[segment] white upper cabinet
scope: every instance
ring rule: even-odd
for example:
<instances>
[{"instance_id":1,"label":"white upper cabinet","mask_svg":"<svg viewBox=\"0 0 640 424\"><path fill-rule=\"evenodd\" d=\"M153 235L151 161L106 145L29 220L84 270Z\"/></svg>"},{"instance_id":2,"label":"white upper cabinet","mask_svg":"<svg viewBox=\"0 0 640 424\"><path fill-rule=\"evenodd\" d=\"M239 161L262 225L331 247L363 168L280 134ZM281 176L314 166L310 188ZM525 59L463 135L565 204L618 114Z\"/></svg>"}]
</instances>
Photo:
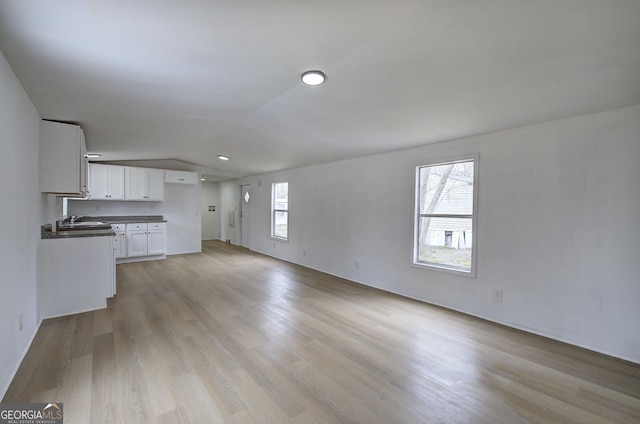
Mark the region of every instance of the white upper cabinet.
<instances>
[{"instance_id":1,"label":"white upper cabinet","mask_svg":"<svg viewBox=\"0 0 640 424\"><path fill-rule=\"evenodd\" d=\"M158 169L149 169L149 194L147 200L153 200L160 201L164 200L164 177L165 171Z\"/></svg>"},{"instance_id":2,"label":"white upper cabinet","mask_svg":"<svg viewBox=\"0 0 640 424\"><path fill-rule=\"evenodd\" d=\"M124 167L120 166L100 164L92 164L89 165L90 176L89 180L90 184L90 198L93 200L124 200L125 196L124 190L125 184L125 171Z\"/></svg>"},{"instance_id":3,"label":"white upper cabinet","mask_svg":"<svg viewBox=\"0 0 640 424\"><path fill-rule=\"evenodd\" d=\"M149 186L148 177L148 170L140 168L125 167L125 197L129 200L146 200L149 191L148 184Z\"/></svg>"},{"instance_id":4,"label":"white upper cabinet","mask_svg":"<svg viewBox=\"0 0 640 424\"><path fill-rule=\"evenodd\" d=\"M125 200L160 201L164 200L164 170L145 168L125 167Z\"/></svg>"},{"instance_id":5,"label":"white upper cabinet","mask_svg":"<svg viewBox=\"0 0 640 424\"><path fill-rule=\"evenodd\" d=\"M195 172L184 171L172 170L165 170L165 183L184 184L197 184L198 180L198 174Z\"/></svg>"},{"instance_id":6,"label":"white upper cabinet","mask_svg":"<svg viewBox=\"0 0 640 424\"><path fill-rule=\"evenodd\" d=\"M76 125L42 120L40 127L40 192L52 193L72 197L86 197L88 193L88 185L87 181L88 171L88 163L84 133L81 127Z\"/></svg>"}]
</instances>

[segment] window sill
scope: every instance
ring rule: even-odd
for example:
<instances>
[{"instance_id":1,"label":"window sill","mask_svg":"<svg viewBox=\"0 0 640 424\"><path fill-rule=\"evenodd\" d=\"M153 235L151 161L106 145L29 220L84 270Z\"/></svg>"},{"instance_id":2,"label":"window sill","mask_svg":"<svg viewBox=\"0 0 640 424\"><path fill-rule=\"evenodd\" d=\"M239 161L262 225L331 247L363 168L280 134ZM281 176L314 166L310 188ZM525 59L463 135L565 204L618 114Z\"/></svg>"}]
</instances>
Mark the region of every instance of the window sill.
<instances>
[{"instance_id":1,"label":"window sill","mask_svg":"<svg viewBox=\"0 0 640 424\"><path fill-rule=\"evenodd\" d=\"M425 270L440 272L464 277L474 279L476 278L476 272L474 267L469 271L464 271L446 267L412 261L411 267L415 268Z\"/></svg>"}]
</instances>

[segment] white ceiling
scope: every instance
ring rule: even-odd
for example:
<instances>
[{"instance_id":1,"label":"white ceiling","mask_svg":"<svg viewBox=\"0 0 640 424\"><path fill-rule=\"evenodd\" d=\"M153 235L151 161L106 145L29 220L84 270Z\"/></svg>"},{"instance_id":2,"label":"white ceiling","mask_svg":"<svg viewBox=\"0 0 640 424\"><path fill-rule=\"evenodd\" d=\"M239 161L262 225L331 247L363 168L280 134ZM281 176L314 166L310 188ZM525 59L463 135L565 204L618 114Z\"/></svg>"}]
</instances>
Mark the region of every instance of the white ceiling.
<instances>
[{"instance_id":1,"label":"white ceiling","mask_svg":"<svg viewBox=\"0 0 640 424\"><path fill-rule=\"evenodd\" d=\"M44 118L76 122L85 128L89 150L101 153L106 161L176 160L195 164L221 179L355 157L632 105L640 103L640 0L356 0L352 1L262 0L229 1L217 0L1 0L0 5L0 47ZM324 86L308 87L299 82L300 73L310 69L321 69L329 76ZM230 162L218 161L217 154L230 155Z\"/></svg>"}]
</instances>

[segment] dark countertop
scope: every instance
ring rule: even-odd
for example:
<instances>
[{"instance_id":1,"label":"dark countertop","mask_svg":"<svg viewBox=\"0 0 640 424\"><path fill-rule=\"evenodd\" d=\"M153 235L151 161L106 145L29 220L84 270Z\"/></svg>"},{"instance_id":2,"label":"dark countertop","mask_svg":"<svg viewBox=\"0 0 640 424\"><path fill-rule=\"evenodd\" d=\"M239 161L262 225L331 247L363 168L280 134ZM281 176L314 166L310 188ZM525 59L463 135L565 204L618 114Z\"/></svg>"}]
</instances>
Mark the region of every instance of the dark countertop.
<instances>
[{"instance_id":1,"label":"dark countertop","mask_svg":"<svg viewBox=\"0 0 640 424\"><path fill-rule=\"evenodd\" d=\"M60 231L52 232L51 224L46 224L41 227L41 239L49 239L72 238L90 237L111 236L116 236L115 231L110 229L96 230L86 229L88 230L78 230Z\"/></svg>"},{"instance_id":2,"label":"dark countertop","mask_svg":"<svg viewBox=\"0 0 640 424\"><path fill-rule=\"evenodd\" d=\"M81 230L77 229L69 230L64 229L52 232L52 224L46 224L41 226L41 239L49 239L72 238L88 237L115 236L115 232L111 229L87 229ZM136 216L84 216L78 221L90 221L103 222L113 224L167 222L162 215L141 215Z\"/></svg>"},{"instance_id":3,"label":"dark countertop","mask_svg":"<svg viewBox=\"0 0 640 424\"><path fill-rule=\"evenodd\" d=\"M82 220L87 221L96 221L107 222L111 224L128 223L142 223L163 222L167 222L162 215L140 215L136 216L83 216Z\"/></svg>"}]
</instances>

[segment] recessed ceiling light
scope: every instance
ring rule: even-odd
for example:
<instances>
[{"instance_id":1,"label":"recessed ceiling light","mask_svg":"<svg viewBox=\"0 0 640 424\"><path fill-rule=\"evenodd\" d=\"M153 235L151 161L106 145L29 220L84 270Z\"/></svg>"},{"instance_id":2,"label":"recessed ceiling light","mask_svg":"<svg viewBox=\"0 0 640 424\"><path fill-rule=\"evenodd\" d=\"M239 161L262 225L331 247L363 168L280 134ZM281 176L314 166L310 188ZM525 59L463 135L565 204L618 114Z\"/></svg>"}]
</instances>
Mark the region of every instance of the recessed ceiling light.
<instances>
[{"instance_id":1,"label":"recessed ceiling light","mask_svg":"<svg viewBox=\"0 0 640 424\"><path fill-rule=\"evenodd\" d=\"M321 71L317 70L312 70L305 72L301 75L301 79L304 84L312 86L320 85L324 82L326 78L325 74Z\"/></svg>"},{"instance_id":2,"label":"recessed ceiling light","mask_svg":"<svg viewBox=\"0 0 640 424\"><path fill-rule=\"evenodd\" d=\"M206 181L206 179L205 178L201 178L201 181Z\"/></svg>"},{"instance_id":3,"label":"recessed ceiling light","mask_svg":"<svg viewBox=\"0 0 640 424\"><path fill-rule=\"evenodd\" d=\"M228 156L222 155L218 155L218 159L225 161L228 161L230 158Z\"/></svg>"},{"instance_id":4,"label":"recessed ceiling light","mask_svg":"<svg viewBox=\"0 0 640 424\"><path fill-rule=\"evenodd\" d=\"M101 157L101 154L95 153L88 153L87 156L87 158L97 158Z\"/></svg>"}]
</instances>

